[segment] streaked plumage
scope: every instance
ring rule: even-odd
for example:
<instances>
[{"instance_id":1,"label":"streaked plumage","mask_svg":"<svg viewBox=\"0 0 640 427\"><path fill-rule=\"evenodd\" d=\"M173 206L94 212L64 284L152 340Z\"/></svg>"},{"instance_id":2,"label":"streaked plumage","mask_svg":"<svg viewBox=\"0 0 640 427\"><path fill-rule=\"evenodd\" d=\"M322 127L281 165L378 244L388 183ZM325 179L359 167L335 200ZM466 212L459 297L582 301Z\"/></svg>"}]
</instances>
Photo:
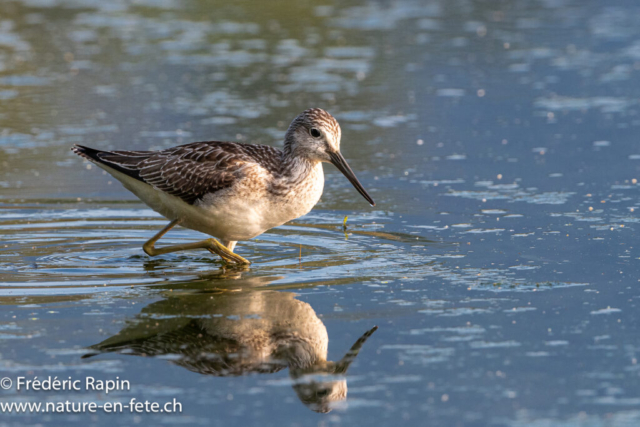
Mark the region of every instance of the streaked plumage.
<instances>
[{"instance_id":1,"label":"streaked plumage","mask_svg":"<svg viewBox=\"0 0 640 427\"><path fill-rule=\"evenodd\" d=\"M339 361L327 361L329 339L325 325L308 303L298 300L294 293L263 290L248 290L242 292L198 293L172 293L169 297L146 306L139 315L128 321L121 331L90 348L91 352L82 357L87 358L101 353L114 352L135 356L154 357L170 356L170 362L200 374L222 377L274 373L288 367L293 387L301 401L314 411L327 412L347 396L346 373L366 341L376 331L376 326L363 334Z\"/></svg>"},{"instance_id":2,"label":"streaked plumage","mask_svg":"<svg viewBox=\"0 0 640 427\"><path fill-rule=\"evenodd\" d=\"M270 146L215 141L190 143L160 151L102 151L78 145L72 148L75 153L95 163L112 175L150 207L172 221L179 221L180 225L217 237L232 251L236 241L251 239L272 228L308 213L320 198L325 184L321 162L333 162L373 205L373 201L359 183L339 152L341 132L338 122L325 110L310 108L295 118L286 133L284 151Z\"/></svg>"}]
</instances>

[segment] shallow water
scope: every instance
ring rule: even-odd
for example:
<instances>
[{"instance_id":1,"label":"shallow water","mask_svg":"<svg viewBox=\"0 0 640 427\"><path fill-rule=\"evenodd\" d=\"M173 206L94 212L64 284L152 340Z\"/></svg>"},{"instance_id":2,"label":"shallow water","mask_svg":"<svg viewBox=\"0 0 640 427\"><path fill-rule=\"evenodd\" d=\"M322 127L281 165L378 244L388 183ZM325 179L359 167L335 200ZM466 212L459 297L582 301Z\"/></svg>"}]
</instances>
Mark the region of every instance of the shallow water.
<instances>
[{"instance_id":1,"label":"shallow water","mask_svg":"<svg viewBox=\"0 0 640 427\"><path fill-rule=\"evenodd\" d=\"M94 2L87 0L27 0L0 4L0 377L128 379L130 391L0 391L0 402L75 401L80 402L181 401L182 414L3 414L0 425L108 425L115 422L198 425L331 425L572 426L636 426L640 421L638 282L637 224L640 169L639 120L640 32L636 2L551 0L507 3L462 1L292 2L157 0ZM68 148L76 142L99 148L156 149L197 140L219 139L278 145L292 117L310 106L326 108L342 125L344 155L377 203L372 209L330 164L323 199L309 215L238 246L237 252L254 262L249 270L226 269L206 252L186 252L149 259L140 246L167 222L140 203L109 176L73 155ZM315 350L334 363L373 325L380 327L363 345L344 378L331 362L303 375L296 363ZM299 353L266 362L255 354L270 335ZM197 232L177 228L162 239L166 245L202 239ZM290 338L292 327L319 345L313 351Z\"/></svg>"}]
</instances>

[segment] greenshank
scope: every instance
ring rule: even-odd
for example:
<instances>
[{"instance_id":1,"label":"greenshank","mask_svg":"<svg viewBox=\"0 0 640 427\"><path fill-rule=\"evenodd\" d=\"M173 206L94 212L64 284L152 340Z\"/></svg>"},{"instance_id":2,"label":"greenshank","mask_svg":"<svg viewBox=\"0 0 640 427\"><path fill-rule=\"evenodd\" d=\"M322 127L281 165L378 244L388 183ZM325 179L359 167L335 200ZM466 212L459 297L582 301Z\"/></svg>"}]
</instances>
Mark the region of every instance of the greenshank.
<instances>
[{"instance_id":1,"label":"greenshank","mask_svg":"<svg viewBox=\"0 0 640 427\"><path fill-rule=\"evenodd\" d=\"M143 249L150 257L189 249L206 249L230 263L251 264L248 260L233 252L238 241L251 239L270 229L307 214L320 199L324 185L322 162L332 163L343 173L361 195L374 207L374 201L360 183L340 152L341 130L337 120L325 110L313 108L303 112L294 119L285 134L283 151L270 146L216 141L190 143L158 151L103 151L75 144L72 150L111 174L148 206L169 220L169 224L143 245ZM177 224L213 236L198 242L156 248L155 243Z\"/></svg>"},{"instance_id":2,"label":"greenshank","mask_svg":"<svg viewBox=\"0 0 640 427\"><path fill-rule=\"evenodd\" d=\"M221 377L232 377L253 374L269 374L288 368L292 386L300 400L313 411L327 413L347 398L347 371L366 341L378 328L374 327L364 333L339 361L328 360L329 337L325 326L309 303L298 300L295 293L252 289L249 283L254 279L265 279L255 276L243 282L243 292L234 292L223 286L218 292L174 293L145 307L139 315L129 320L124 328L114 335L93 346L83 359L110 352L147 357L169 357L172 363L197 373Z\"/></svg>"}]
</instances>

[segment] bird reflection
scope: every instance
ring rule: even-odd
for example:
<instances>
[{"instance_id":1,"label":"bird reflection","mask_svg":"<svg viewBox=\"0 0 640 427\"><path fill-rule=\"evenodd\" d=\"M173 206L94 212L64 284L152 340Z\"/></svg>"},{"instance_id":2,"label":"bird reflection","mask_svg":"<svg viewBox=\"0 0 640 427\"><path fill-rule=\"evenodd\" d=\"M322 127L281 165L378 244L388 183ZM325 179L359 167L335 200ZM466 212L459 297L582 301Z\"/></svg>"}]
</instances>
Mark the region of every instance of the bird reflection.
<instances>
[{"instance_id":1,"label":"bird reflection","mask_svg":"<svg viewBox=\"0 0 640 427\"><path fill-rule=\"evenodd\" d=\"M171 296L147 306L117 334L91 347L92 352L82 357L91 357L103 352L114 352L142 356L173 355L172 362L193 372L217 376L236 376L254 373L272 373L288 367L293 386L300 400L313 411L325 413L330 411L336 403L345 400L347 393L346 372L367 339L378 327L373 328L363 334L339 362L327 361L328 337L326 328L308 303L296 299L294 293L255 288L265 284L265 277L239 280L245 286L183 292L168 292Z\"/></svg>"}]
</instances>

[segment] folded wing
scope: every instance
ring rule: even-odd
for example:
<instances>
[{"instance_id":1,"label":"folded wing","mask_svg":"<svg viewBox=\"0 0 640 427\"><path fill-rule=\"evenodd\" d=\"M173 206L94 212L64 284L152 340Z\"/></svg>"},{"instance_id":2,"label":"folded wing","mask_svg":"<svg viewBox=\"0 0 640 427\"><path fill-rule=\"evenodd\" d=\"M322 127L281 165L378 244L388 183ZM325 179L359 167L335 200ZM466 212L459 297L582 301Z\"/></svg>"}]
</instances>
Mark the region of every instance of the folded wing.
<instances>
[{"instance_id":1,"label":"folded wing","mask_svg":"<svg viewBox=\"0 0 640 427\"><path fill-rule=\"evenodd\" d=\"M77 145L72 148L75 153L90 160L110 167L133 178L146 183L157 189L180 198L191 205L206 195L233 186L236 181L243 178L245 168L256 164L255 147L236 143L212 141L187 144L160 151L102 151ZM266 151L276 150L270 147L262 146L259 150Z\"/></svg>"}]
</instances>

